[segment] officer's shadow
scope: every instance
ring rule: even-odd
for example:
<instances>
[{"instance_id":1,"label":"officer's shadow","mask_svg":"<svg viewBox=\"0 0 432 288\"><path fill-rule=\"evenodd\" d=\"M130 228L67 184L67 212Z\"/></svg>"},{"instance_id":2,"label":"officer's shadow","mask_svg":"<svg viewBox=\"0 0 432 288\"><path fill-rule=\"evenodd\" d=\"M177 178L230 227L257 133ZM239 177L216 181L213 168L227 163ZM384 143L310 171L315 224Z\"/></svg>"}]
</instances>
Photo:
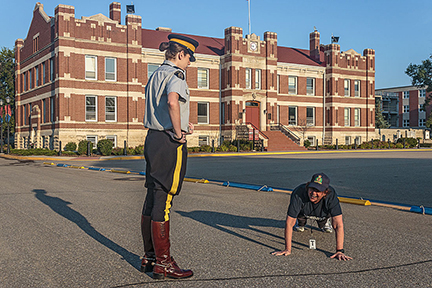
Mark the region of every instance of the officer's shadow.
<instances>
[{"instance_id":1,"label":"officer's shadow","mask_svg":"<svg viewBox=\"0 0 432 288\"><path fill-rule=\"evenodd\" d=\"M137 255L125 249L97 231L88 221L85 217L78 212L68 206L71 202L64 201L63 199L56 197L48 196L46 191L42 189L34 189L31 191L35 192L35 197L43 203L50 207L53 211L65 218L74 223L88 235L100 243L118 254L126 261L132 266L138 270L140 265L140 257Z\"/></svg>"},{"instance_id":2,"label":"officer's shadow","mask_svg":"<svg viewBox=\"0 0 432 288\"><path fill-rule=\"evenodd\" d=\"M272 219L242 216L210 211L197 210L189 212L181 211L174 211L182 216L190 218L219 230L238 237L263 246L274 250L275 251L282 250L284 243L284 236L276 235L262 229L254 228L258 227L285 228L285 220L276 220ZM259 235L261 234L269 236L269 240L264 243L255 239L226 228L227 227L250 230L258 233L257 237L261 238ZM292 249L303 249L296 246L305 247L310 247L300 242L292 241L293 245ZM269 242L276 242L277 247L270 246Z\"/></svg>"}]
</instances>

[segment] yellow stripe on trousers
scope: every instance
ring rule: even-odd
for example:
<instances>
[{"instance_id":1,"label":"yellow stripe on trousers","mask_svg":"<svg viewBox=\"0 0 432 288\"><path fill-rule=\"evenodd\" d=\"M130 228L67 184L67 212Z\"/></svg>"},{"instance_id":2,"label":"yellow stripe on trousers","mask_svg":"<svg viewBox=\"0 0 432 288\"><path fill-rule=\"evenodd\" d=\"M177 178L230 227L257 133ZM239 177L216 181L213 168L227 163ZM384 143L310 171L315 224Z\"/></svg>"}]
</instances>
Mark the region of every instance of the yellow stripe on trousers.
<instances>
[{"instance_id":1,"label":"yellow stripe on trousers","mask_svg":"<svg viewBox=\"0 0 432 288\"><path fill-rule=\"evenodd\" d=\"M173 182L166 201L165 214L165 221L169 221L169 216L171 205L172 198L177 192L180 180L180 175L182 164L182 149L183 145L180 145L177 149L177 157L176 164L173 177Z\"/></svg>"}]
</instances>

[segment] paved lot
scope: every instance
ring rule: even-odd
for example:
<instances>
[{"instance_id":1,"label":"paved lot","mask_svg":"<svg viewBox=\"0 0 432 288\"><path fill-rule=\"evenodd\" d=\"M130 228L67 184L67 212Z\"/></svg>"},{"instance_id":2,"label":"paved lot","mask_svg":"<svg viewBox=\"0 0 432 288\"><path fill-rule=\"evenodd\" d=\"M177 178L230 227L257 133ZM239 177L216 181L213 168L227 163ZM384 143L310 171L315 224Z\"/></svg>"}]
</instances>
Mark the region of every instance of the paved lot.
<instances>
[{"instance_id":1,"label":"paved lot","mask_svg":"<svg viewBox=\"0 0 432 288\"><path fill-rule=\"evenodd\" d=\"M142 176L54 167L32 162L0 159L0 172L2 176L0 211L0 287L264 287L428 287L432 281L432 249L430 243L432 235L432 217L389 208L343 204L346 235L345 251L355 259L345 263L329 258L335 248L334 235L313 231L319 249L311 252L307 246L311 231L294 234L293 254L286 257L271 256L271 252L283 248L284 219L290 195L283 193L253 191L208 184L186 183L180 196L175 198L172 214L172 253L181 267L194 269L195 277L181 281L154 281L149 275L138 272L142 250L139 224L144 193Z\"/></svg>"}]
</instances>

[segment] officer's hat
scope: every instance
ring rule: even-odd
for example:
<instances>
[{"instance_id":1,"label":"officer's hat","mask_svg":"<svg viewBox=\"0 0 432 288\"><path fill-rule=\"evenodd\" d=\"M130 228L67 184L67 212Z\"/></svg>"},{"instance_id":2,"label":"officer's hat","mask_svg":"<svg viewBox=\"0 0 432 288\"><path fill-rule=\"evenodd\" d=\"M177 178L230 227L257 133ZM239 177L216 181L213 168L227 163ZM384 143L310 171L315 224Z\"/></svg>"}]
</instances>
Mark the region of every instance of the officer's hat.
<instances>
[{"instance_id":1,"label":"officer's hat","mask_svg":"<svg viewBox=\"0 0 432 288\"><path fill-rule=\"evenodd\" d=\"M174 42L186 48L188 52L190 55L190 61L193 62L196 60L194 56L194 53L199 44L197 41L189 37L177 34L170 34L169 33L168 38L170 42Z\"/></svg>"}]
</instances>

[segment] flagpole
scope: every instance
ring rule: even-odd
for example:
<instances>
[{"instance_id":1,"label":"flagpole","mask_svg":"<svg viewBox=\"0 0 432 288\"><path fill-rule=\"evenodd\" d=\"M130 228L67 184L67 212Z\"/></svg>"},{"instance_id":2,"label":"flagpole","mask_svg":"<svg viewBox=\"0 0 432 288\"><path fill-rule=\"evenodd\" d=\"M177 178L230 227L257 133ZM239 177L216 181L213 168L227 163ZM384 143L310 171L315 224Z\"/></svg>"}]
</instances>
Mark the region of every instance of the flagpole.
<instances>
[{"instance_id":1,"label":"flagpole","mask_svg":"<svg viewBox=\"0 0 432 288\"><path fill-rule=\"evenodd\" d=\"M249 35L251 35L251 28L250 13L250 4L251 0L247 0L248 2L248 21L249 31Z\"/></svg>"}]
</instances>

